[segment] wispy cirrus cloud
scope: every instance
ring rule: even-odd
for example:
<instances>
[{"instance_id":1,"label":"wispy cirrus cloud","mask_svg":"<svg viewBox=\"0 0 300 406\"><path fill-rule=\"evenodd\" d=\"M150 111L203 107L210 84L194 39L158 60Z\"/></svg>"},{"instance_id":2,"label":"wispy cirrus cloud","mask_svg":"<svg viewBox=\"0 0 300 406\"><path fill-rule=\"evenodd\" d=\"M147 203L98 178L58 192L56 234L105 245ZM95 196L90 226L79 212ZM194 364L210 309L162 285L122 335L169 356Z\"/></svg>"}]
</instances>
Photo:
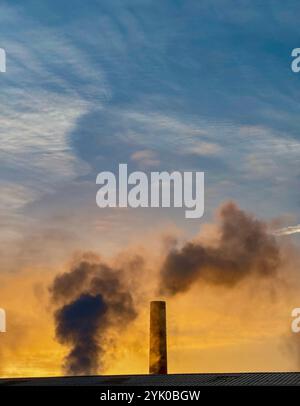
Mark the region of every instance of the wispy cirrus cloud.
<instances>
[{"instance_id":1,"label":"wispy cirrus cloud","mask_svg":"<svg viewBox=\"0 0 300 406\"><path fill-rule=\"evenodd\" d=\"M0 191L2 197L0 207L0 222L1 230L0 237L2 258L10 255L9 247L15 249L19 241L33 229L34 219L23 211L30 205L46 196L50 196L81 174L87 172L89 166L77 158L72 152L68 144L68 134L75 125L78 117L86 111L86 106L78 100L72 100L68 97L40 92L32 92L29 97L24 98L22 93L17 92L10 95L9 103L2 103L2 114L0 118L0 136L2 141L0 149L1 174ZM40 223L41 227L46 226Z\"/></svg>"},{"instance_id":2,"label":"wispy cirrus cloud","mask_svg":"<svg viewBox=\"0 0 300 406\"><path fill-rule=\"evenodd\" d=\"M211 156L218 155L222 153L222 149L221 145L218 144L205 141L197 141L185 149L186 154L193 154L201 157L202 156Z\"/></svg>"},{"instance_id":3,"label":"wispy cirrus cloud","mask_svg":"<svg viewBox=\"0 0 300 406\"><path fill-rule=\"evenodd\" d=\"M0 151L0 189L3 197L0 206L1 241L2 247L12 244L12 246L32 229L34 215L25 214L25 210L36 202L48 196L52 196L64 187L88 171L88 163L79 159L70 146L69 135L76 125L78 119L91 108L91 99L97 98L99 107L103 101L110 97L108 84L102 69L91 62L84 48L77 45L64 31L42 23L23 10L21 6L7 4L0 4L0 45L7 50L7 72L1 76L1 85L0 100L1 104L0 127L1 146Z\"/></svg>"},{"instance_id":4,"label":"wispy cirrus cloud","mask_svg":"<svg viewBox=\"0 0 300 406\"><path fill-rule=\"evenodd\" d=\"M150 150L140 150L135 152L131 155L130 159L138 164L138 166L143 167L157 167L160 165L160 161L155 152L154 152Z\"/></svg>"}]
</instances>

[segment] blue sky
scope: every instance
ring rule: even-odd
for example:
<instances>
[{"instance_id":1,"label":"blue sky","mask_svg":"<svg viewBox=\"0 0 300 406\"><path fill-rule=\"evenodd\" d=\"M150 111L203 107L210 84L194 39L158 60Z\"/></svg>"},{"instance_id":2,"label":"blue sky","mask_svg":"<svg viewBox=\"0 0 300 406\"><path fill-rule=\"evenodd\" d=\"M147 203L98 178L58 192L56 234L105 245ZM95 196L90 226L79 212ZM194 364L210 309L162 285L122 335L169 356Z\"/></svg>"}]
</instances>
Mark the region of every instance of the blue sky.
<instances>
[{"instance_id":1,"label":"blue sky","mask_svg":"<svg viewBox=\"0 0 300 406\"><path fill-rule=\"evenodd\" d=\"M160 1L140 0L78 1L0 1L0 46L7 51L7 73L0 75L1 123L0 173L1 179L0 215L2 252L14 249L15 255L23 259L38 254L45 243L57 251L64 241L62 252L83 246L96 248L101 245L109 250L115 244L122 246L130 235L136 235L157 225L174 223L192 233L201 225L201 221L185 221L183 214L173 210L152 211L147 209L125 212L99 211L95 203L97 173L103 170L115 170L120 162L128 163L131 169L156 170L204 170L206 174L206 202L205 221L224 200L233 199L260 217L273 218L284 216L284 225L299 224L300 126L299 114L300 76L290 70L292 48L300 46L299 14L300 4L297 0L283 2L247 0Z\"/></svg>"}]
</instances>

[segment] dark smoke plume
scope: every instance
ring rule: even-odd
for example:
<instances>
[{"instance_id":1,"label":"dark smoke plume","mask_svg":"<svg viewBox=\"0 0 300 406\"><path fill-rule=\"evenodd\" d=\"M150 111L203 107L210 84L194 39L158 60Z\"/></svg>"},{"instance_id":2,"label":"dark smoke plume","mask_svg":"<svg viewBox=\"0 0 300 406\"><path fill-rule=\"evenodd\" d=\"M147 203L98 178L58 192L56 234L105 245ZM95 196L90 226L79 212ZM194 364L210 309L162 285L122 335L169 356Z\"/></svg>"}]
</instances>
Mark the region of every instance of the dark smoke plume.
<instances>
[{"instance_id":1,"label":"dark smoke plume","mask_svg":"<svg viewBox=\"0 0 300 406\"><path fill-rule=\"evenodd\" d=\"M102 358L104 351L105 335L110 327L120 330L126 327L137 315L132 297L123 279L123 273L121 269L114 269L94 258L87 259L83 257L70 271L56 277L50 289L53 302L59 306L54 315L56 324L56 337L60 343L69 345L71 349L65 360L64 369L67 374L79 375L84 374L93 374L103 367Z\"/></svg>"},{"instance_id":2,"label":"dark smoke plume","mask_svg":"<svg viewBox=\"0 0 300 406\"><path fill-rule=\"evenodd\" d=\"M267 276L275 275L280 263L280 253L278 245L274 236L268 234L266 224L255 219L250 215L242 211L234 203L230 202L222 206L219 213L220 221L219 227L220 237L217 246L207 246L197 242L187 242L181 249L175 248L170 251L163 263L160 274L160 293L171 296L188 290L195 281L202 280L214 284L233 286L249 275Z\"/></svg>"},{"instance_id":3,"label":"dark smoke plume","mask_svg":"<svg viewBox=\"0 0 300 406\"><path fill-rule=\"evenodd\" d=\"M100 295L94 296L87 294L83 294L77 299L58 310L55 315L57 324L56 335L61 343L71 345L72 349L66 358L65 363L66 373L89 374L96 373L98 365L98 355L100 350L96 336L99 326L105 327L105 315L107 310L107 306Z\"/></svg>"}]
</instances>

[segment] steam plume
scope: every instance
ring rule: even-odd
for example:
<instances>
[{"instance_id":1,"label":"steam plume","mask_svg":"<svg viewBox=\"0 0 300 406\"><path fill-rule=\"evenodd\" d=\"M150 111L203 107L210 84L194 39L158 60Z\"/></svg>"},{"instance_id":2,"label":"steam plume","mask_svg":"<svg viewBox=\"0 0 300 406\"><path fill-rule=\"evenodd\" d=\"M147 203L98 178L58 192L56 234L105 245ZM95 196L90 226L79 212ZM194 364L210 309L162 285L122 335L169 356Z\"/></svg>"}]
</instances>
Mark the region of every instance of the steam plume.
<instances>
[{"instance_id":1,"label":"steam plume","mask_svg":"<svg viewBox=\"0 0 300 406\"><path fill-rule=\"evenodd\" d=\"M268 234L266 225L241 210L233 203L229 202L221 206L219 213L219 238L217 246L206 246L197 242L188 242L180 249L175 247L170 251L162 265L160 276L160 292L170 296L188 290L192 284L200 279L212 284L233 286L249 275L267 276L275 275L280 263L280 253L275 237Z\"/></svg>"},{"instance_id":2,"label":"steam plume","mask_svg":"<svg viewBox=\"0 0 300 406\"><path fill-rule=\"evenodd\" d=\"M74 375L85 374L93 374L103 367L102 359L104 352L106 334L111 327L121 330L137 316L132 297L124 281L122 270L113 268L94 258L83 257L70 271L56 277L50 289L53 302L59 306L54 315L56 326L56 337L60 343L68 345L72 348L65 359L64 367L65 373Z\"/></svg>"},{"instance_id":3,"label":"steam plume","mask_svg":"<svg viewBox=\"0 0 300 406\"><path fill-rule=\"evenodd\" d=\"M279 236L288 235L299 233L300 233L300 223L299 225L293 226L289 226L275 231L274 234L275 235Z\"/></svg>"}]
</instances>

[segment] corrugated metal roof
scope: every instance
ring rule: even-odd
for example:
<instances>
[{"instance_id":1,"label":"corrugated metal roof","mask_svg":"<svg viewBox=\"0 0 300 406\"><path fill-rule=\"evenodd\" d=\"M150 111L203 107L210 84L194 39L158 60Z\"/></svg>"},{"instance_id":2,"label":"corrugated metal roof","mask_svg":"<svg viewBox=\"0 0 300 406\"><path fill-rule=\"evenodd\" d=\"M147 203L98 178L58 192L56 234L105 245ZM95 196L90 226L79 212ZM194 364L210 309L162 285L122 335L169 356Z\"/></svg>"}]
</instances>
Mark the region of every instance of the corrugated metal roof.
<instances>
[{"instance_id":1,"label":"corrugated metal roof","mask_svg":"<svg viewBox=\"0 0 300 406\"><path fill-rule=\"evenodd\" d=\"M158 375L132 375L108 376L62 377L38 378L0 379L0 386L93 386L110 385L123 386L149 386L153 385L172 386L235 386L239 385L242 386L246 385L250 386L271 385L300 385L300 373L296 372L290 373L239 373L217 374L180 374Z\"/></svg>"}]
</instances>

